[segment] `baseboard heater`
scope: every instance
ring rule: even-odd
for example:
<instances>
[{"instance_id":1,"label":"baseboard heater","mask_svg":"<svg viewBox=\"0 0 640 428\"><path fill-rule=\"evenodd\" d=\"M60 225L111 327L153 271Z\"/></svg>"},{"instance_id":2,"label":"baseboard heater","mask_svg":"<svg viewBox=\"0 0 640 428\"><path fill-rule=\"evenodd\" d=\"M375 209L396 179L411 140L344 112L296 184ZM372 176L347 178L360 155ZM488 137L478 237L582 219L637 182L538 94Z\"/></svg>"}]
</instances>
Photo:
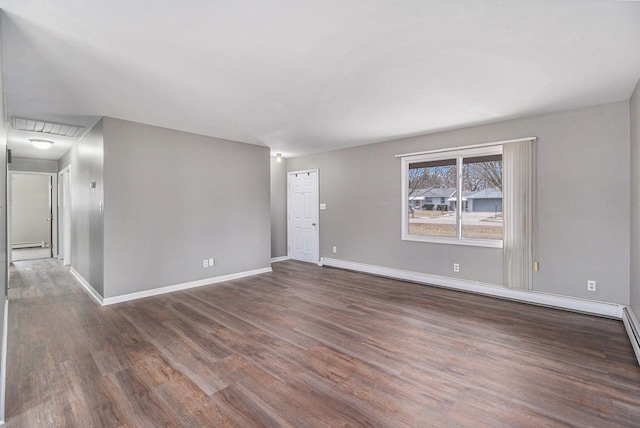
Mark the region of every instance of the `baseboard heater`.
<instances>
[{"instance_id":1,"label":"baseboard heater","mask_svg":"<svg viewBox=\"0 0 640 428\"><path fill-rule=\"evenodd\" d=\"M46 246L44 241L40 241L38 242L34 242L14 243L12 245L12 249L31 248L45 248Z\"/></svg>"},{"instance_id":2,"label":"baseboard heater","mask_svg":"<svg viewBox=\"0 0 640 428\"><path fill-rule=\"evenodd\" d=\"M633 349L639 364L640 364L640 325L637 320L633 311L630 311L628 307L623 307L623 322L630 340Z\"/></svg>"}]
</instances>

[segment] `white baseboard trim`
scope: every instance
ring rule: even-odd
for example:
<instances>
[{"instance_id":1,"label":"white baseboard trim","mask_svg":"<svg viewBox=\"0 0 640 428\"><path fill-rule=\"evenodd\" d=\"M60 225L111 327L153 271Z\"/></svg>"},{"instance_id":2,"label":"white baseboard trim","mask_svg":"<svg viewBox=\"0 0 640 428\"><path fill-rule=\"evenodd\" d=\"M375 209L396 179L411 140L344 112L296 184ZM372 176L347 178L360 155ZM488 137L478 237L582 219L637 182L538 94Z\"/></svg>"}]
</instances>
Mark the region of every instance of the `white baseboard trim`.
<instances>
[{"instance_id":1,"label":"white baseboard trim","mask_svg":"<svg viewBox=\"0 0 640 428\"><path fill-rule=\"evenodd\" d=\"M629 305L623 309L623 315L622 319L633 349L639 364L640 364L640 323L633 310Z\"/></svg>"},{"instance_id":2,"label":"white baseboard trim","mask_svg":"<svg viewBox=\"0 0 640 428\"><path fill-rule=\"evenodd\" d=\"M279 262L288 260L290 259L289 256L281 256L279 257L271 258L271 263Z\"/></svg>"},{"instance_id":3,"label":"white baseboard trim","mask_svg":"<svg viewBox=\"0 0 640 428\"><path fill-rule=\"evenodd\" d=\"M113 297L103 298L72 266L69 271L99 304L104 306L138 299L172 292L192 288L203 286L264 273L272 272L271 267L220 276L184 283L138 292Z\"/></svg>"},{"instance_id":4,"label":"white baseboard trim","mask_svg":"<svg viewBox=\"0 0 640 428\"><path fill-rule=\"evenodd\" d=\"M422 273L366 264L323 257L321 261L322 265L350 270L392 278L476 293L533 304L552 307L620 319L622 318L622 305L538 292L534 291L513 289L497 285Z\"/></svg>"},{"instance_id":5,"label":"white baseboard trim","mask_svg":"<svg viewBox=\"0 0 640 428\"><path fill-rule=\"evenodd\" d=\"M72 266L70 272L94 299L101 305L103 305L103 297L91 286L89 282L84 279L80 273L76 271Z\"/></svg>"},{"instance_id":6,"label":"white baseboard trim","mask_svg":"<svg viewBox=\"0 0 640 428\"><path fill-rule=\"evenodd\" d=\"M123 295L112 297L104 298L102 302L103 305L109 305L168 293L208 285L265 273L272 272L271 267L253 270L220 276L173 285Z\"/></svg>"}]
</instances>

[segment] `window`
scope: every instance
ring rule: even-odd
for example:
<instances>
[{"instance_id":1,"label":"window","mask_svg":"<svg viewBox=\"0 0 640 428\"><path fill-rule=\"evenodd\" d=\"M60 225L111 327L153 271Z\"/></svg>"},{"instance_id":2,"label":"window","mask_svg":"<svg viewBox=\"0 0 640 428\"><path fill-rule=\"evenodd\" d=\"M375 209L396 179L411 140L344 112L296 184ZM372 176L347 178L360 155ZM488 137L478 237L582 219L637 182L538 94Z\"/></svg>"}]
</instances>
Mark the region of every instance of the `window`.
<instances>
[{"instance_id":1,"label":"window","mask_svg":"<svg viewBox=\"0 0 640 428\"><path fill-rule=\"evenodd\" d=\"M488 147L449 151L404 157L402 161L403 169L403 239L410 240L496 247L502 247L504 228L503 224L502 161L502 145ZM430 200L435 203L425 203Z\"/></svg>"},{"instance_id":2,"label":"window","mask_svg":"<svg viewBox=\"0 0 640 428\"><path fill-rule=\"evenodd\" d=\"M461 227L462 238L503 240L502 185L502 154L462 158L462 206Z\"/></svg>"},{"instance_id":3,"label":"window","mask_svg":"<svg viewBox=\"0 0 640 428\"><path fill-rule=\"evenodd\" d=\"M503 285L511 288L532 289L533 261L537 252L536 229L536 202L537 136L453 149L395 155L402 160L402 239L406 240L502 248L503 258ZM433 203L419 203L430 199Z\"/></svg>"}]
</instances>

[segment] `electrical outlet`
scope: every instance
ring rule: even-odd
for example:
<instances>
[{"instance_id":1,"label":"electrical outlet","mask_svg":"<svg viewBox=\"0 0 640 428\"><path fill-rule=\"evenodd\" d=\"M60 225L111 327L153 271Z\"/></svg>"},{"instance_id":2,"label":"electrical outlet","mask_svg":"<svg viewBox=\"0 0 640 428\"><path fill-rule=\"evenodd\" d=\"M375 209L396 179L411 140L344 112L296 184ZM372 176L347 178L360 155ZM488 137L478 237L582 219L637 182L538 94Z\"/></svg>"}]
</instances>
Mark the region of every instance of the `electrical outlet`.
<instances>
[{"instance_id":1,"label":"electrical outlet","mask_svg":"<svg viewBox=\"0 0 640 428\"><path fill-rule=\"evenodd\" d=\"M215 259L213 258L209 258L209 266L214 266L215 264Z\"/></svg>"},{"instance_id":2,"label":"electrical outlet","mask_svg":"<svg viewBox=\"0 0 640 428\"><path fill-rule=\"evenodd\" d=\"M455 272L459 272L460 270L460 265L456 263L453 266L454 273Z\"/></svg>"},{"instance_id":3,"label":"electrical outlet","mask_svg":"<svg viewBox=\"0 0 640 428\"><path fill-rule=\"evenodd\" d=\"M587 287L588 291L596 291L596 281L592 280L588 280L587 283Z\"/></svg>"},{"instance_id":4,"label":"electrical outlet","mask_svg":"<svg viewBox=\"0 0 640 428\"><path fill-rule=\"evenodd\" d=\"M333 253L337 253L337 248L335 245L333 248Z\"/></svg>"},{"instance_id":5,"label":"electrical outlet","mask_svg":"<svg viewBox=\"0 0 640 428\"><path fill-rule=\"evenodd\" d=\"M208 268L209 266L209 262L206 258L203 262L203 268Z\"/></svg>"}]
</instances>

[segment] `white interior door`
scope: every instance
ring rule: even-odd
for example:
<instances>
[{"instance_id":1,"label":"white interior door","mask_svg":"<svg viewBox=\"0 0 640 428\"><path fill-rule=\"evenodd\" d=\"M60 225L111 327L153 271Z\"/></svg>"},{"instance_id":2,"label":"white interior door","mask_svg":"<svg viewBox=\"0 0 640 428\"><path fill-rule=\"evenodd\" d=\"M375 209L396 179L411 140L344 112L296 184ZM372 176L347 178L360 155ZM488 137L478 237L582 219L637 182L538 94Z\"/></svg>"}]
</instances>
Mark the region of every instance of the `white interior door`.
<instances>
[{"instance_id":1,"label":"white interior door","mask_svg":"<svg viewBox=\"0 0 640 428\"><path fill-rule=\"evenodd\" d=\"M288 256L292 259L309 262L318 263L319 259L318 190L318 170L288 173L288 190L287 194L288 204Z\"/></svg>"}]
</instances>

